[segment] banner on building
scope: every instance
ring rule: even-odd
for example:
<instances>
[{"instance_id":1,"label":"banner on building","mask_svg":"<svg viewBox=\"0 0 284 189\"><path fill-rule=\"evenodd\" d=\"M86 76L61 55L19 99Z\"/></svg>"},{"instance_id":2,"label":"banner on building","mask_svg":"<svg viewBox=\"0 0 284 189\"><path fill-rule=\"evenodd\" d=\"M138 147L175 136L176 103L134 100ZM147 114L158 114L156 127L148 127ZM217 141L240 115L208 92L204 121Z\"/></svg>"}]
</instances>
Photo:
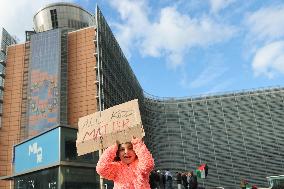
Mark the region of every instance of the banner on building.
<instances>
[{"instance_id":1,"label":"banner on building","mask_svg":"<svg viewBox=\"0 0 284 189\"><path fill-rule=\"evenodd\" d=\"M137 99L118 105L114 106L103 111L94 113L83 117L79 119L78 126L78 130L76 143L77 151L78 155L82 155L102 149L106 148L112 145L117 141L121 143L126 142L131 140L133 136L137 138L143 138L145 134L143 130L139 108L138 101Z\"/></svg>"}]
</instances>

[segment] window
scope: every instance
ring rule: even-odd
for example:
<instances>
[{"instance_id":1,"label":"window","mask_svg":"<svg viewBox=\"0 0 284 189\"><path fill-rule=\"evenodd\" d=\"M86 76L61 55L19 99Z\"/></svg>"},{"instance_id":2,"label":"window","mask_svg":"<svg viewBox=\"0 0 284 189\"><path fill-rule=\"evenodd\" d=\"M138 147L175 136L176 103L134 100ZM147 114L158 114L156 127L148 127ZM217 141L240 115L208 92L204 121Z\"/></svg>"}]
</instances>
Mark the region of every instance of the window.
<instances>
[{"instance_id":1,"label":"window","mask_svg":"<svg viewBox=\"0 0 284 189\"><path fill-rule=\"evenodd\" d=\"M51 168L53 169L40 170L42 171L35 172L17 177L14 180L15 189L33 189L37 188L44 189L57 189L58 187L58 168Z\"/></svg>"},{"instance_id":2,"label":"window","mask_svg":"<svg viewBox=\"0 0 284 189\"><path fill-rule=\"evenodd\" d=\"M55 29L53 28L58 28L58 26L57 13L56 9L52 9L54 10L50 10L51 16L52 28Z\"/></svg>"},{"instance_id":3,"label":"window","mask_svg":"<svg viewBox=\"0 0 284 189\"><path fill-rule=\"evenodd\" d=\"M77 155L76 141L77 135L77 130L70 128L62 128L62 132L61 147L62 151L61 152L61 160L66 161L72 161L81 162L94 163L98 161L98 152L90 153L80 156Z\"/></svg>"}]
</instances>

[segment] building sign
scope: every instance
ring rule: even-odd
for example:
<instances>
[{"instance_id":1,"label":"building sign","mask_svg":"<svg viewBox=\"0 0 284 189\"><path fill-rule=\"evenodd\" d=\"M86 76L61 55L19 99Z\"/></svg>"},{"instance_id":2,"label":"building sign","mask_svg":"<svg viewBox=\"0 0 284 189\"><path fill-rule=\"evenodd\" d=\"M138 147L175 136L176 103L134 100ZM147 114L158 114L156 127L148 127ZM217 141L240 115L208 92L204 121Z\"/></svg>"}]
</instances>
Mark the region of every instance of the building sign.
<instances>
[{"instance_id":1,"label":"building sign","mask_svg":"<svg viewBox=\"0 0 284 189\"><path fill-rule=\"evenodd\" d=\"M138 100L133 100L128 102L112 107L103 111L94 113L84 117L80 118L78 124L78 131L76 143L78 155L81 155L103 149L114 144L117 140L121 143L124 142L131 141L133 135L138 138L143 138L144 134L139 109Z\"/></svg>"},{"instance_id":2,"label":"building sign","mask_svg":"<svg viewBox=\"0 0 284 189\"><path fill-rule=\"evenodd\" d=\"M56 128L39 136L18 145L14 147L15 155L15 166L14 173L16 174L25 172L34 169L40 169L38 168L49 166L54 164L59 163L60 159L59 152L59 134L60 128Z\"/></svg>"}]
</instances>

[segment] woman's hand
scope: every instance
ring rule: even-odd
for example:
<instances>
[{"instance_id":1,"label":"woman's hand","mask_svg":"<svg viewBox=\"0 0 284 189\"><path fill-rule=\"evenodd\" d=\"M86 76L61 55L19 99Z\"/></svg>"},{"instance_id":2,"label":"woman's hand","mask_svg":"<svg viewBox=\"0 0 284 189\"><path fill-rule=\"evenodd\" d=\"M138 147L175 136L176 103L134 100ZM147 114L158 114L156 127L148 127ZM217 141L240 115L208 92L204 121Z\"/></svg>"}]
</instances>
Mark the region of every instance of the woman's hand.
<instances>
[{"instance_id":1,"label":"woman's hand","mask_svg":"<svg viewBox=\"0 0 284 189\"><path fill-rule=\"evenodd\" d=\"M131 142L133 145L138 143L142 140L138 138L137 138L134 136L133 135Z\"/></svg>"},{"instance_id":2,"label":"woman's hand","mask_svg":"<svg viewBox=\"0 0 284 189\"><path fill-rule=\"evenodd\" d=\"M120 145L120 143L117 139L115 144L118 146Z\"/></svg>"}]
</instances>

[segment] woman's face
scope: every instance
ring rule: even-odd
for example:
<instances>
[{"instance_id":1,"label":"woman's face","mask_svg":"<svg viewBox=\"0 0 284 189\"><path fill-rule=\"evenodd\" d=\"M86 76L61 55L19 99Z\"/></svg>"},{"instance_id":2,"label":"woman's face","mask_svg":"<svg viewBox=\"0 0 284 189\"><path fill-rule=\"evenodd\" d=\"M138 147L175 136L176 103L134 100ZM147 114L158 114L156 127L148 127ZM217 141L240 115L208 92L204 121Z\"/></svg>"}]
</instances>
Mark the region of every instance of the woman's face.
<instances>
[{"instance_id":1,"label":"woman's face","mask_svg":"<svg viewBox=\"0 0 284 189\"><path fill-rule=\"evenodd\" d=\"M126 164L130 164L131 163L136 159L136 155L133 149L133 147L131 143L123 143L125 144L121 144L119 150L119 157L122 162Z\"/></svg>"}]
</instances>

